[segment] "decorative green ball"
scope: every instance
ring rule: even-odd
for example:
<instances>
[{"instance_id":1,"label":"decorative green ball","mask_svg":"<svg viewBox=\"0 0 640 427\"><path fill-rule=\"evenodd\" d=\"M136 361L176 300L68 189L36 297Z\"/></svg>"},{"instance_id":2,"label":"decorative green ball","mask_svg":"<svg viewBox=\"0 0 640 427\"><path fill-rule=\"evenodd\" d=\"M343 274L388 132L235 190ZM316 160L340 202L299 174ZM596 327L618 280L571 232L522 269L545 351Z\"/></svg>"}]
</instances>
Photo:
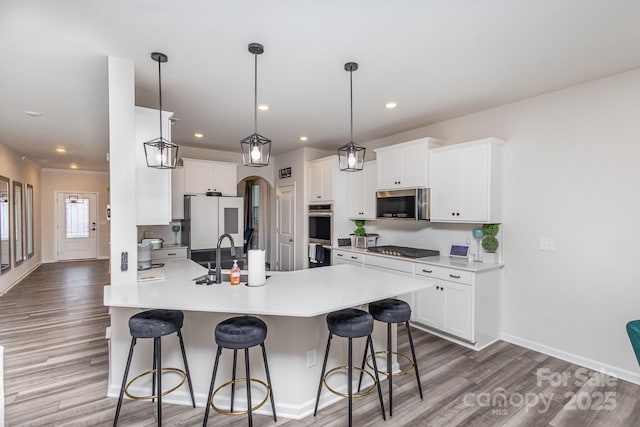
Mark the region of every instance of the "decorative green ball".
<instances>
[{"instance_id":1,"label":"decorative green ball","mask_svg":"<svg viewBox=\"0 0 640 427\"><path fill-rule=\"evenodd\" d=\"M496 252L497 248L499 247L499 243L497 239L493 236L487 236L483 238L482 242L482 246L485 251L489 253L493 253Z\"/></svg>"},{"instance_id":2,"label":"decorative green ball","mask_svg":"<svg viewBox=\"0 0 640 427\"><path fill-rule=\"evenodd\" d=\"M499 229L499 224L485 224L482 226L482 230L485 236L494 236L498 233Z\"/></svg>"},{"instance_id":3,"label":"decorative green ball","mask_svg":"<svg viewBox=\"0 0 640 427\"><path fill-rule=\"evenodd\" d=\"M365 223L365 220L355 220L355 223L356 227L361 228L359 227L364 227Z\"/></svg>"},{"instance_id":4,"label":"decorative green ball","mask_svg":"<svg viewBox=\"0 0 640 427\"><path fill-rule=\"evenodd\" d=\"M365 236L366 234L365 229L362 227L357 227L354 232L356 236Z\"/></svg>"}]
</instances>

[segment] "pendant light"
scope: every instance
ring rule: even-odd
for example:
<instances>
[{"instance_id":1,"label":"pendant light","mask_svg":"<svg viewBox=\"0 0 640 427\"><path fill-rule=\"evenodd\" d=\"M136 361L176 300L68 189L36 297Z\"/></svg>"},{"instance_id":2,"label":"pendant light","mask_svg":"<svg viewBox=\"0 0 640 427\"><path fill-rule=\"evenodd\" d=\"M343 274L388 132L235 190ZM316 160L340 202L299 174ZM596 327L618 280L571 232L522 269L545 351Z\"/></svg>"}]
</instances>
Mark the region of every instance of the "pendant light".
<instances>
[{"instance_id":1,"label":"pendant light","mask_svg":"<svg viewBox=\"0 0 640 427\"><path fill-rule=\"evenodd\" d=\"M148 167L160 169L175 169L176 165L178 150L178 146L163 137L162 130L162 99L161 76L161 64L167 62L168 58L165 54L158 52L152 52L151 59L158 62L159 100L159 119L160 137L144 143L145 156Z\"/></svg>"},{"instance_id":2,"label":"pendant light","mask_svg":"<svg viewBox=\"0 0 640 427\"><path fill-rule=\"evenodd\" d=\"M271 144L271 140L257 133L257 113L258 109L257 104L257 56L264 52L264 46L258 43L249 43L248 48L249 52L254 55L254 133L241 141L241 148L244 166L257 167L267 166L269 162Z\"/></svg>"},{"instance_id":3,"label":"pendant light","mask_svg":"<svg viewBox=\"0 0 640 427\"><path fill-rule=\"evenodd\" d=\"M346 144L338 149L339 165L341 171L354 172L363 170L365 151L366 153L366 148L355 144L353 140L353 88L352 73L358 69L358 64L354 62L345 63L344 69L349 72L350 78L350 142Z\"/></svg>"}]
</instances>

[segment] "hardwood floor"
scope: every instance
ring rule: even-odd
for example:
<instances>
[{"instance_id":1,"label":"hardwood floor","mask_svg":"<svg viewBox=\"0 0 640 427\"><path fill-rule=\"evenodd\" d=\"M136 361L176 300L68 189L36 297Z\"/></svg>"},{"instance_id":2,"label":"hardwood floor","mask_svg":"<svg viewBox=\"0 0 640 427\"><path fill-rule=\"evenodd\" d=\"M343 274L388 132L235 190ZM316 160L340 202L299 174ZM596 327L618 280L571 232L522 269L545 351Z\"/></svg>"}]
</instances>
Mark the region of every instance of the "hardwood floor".
<instances>
[{"instance_id":1,"label":"hardwood floor","mask_svg":"<svg viewBox=\"0 0 640 427\"><path fill-rule=\"evenodd\" d=\"M478 353L413 329L425 396L423 402L418 399L414 375L394 378L394 416L383 423L380 416L376 393L354 401L354 425L359 426L570 426L640 426L640 386L600 374L555 358L501 341ZM44 264L0 299L0 345L5 346L5 426L112 426L116 399L106 397L108 360L108 351L105 328L109 323L108 309L102 305L102 288L109 280L107 260ZM317 417L308 417L300 421L280 419L276 425L297 426L346 426L346 401L320 410ZM155 426L155 405L144 401L124 401L119 426ZM165 426L193 426L202 424L204 409L164 404L163 418ZM226 417L212 412L208 425L246 426L246 417ZM272 417L255 415L255 426L274 426ZM407 334L399 333L399 350L408 354ZM386 382L383 388L387 405Z\"/></svg>"}]
</instances>

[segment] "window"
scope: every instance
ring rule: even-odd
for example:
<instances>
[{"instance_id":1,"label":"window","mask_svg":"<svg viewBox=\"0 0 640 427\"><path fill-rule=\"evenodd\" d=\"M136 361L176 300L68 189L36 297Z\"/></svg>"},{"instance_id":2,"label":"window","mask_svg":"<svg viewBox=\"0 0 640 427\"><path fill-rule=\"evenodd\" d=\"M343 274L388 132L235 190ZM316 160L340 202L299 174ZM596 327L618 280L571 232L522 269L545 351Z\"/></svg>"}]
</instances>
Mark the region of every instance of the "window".
<instances>
[{"instance_id":1,"label":"window","mask_svg":"<svg viewBox=\"0 0 640 427\"><path fill-rule=\"evenodd\" d=\"M89 238L89 199L84 199L77 196L69 196L65 198L66 228L65 233L66 239L83 238Z\"/></svg>"}]
</instances>

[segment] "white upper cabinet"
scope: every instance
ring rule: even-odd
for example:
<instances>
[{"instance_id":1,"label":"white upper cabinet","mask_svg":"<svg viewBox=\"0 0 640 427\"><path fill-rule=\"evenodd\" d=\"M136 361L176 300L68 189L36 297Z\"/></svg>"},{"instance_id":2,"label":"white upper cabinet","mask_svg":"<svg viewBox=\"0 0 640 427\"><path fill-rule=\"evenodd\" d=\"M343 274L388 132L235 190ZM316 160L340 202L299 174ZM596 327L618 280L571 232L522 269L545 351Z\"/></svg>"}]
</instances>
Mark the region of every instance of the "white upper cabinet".
<instances>
[{"instance_id":1,"label":"white upper cabinet","mask_svg":"<svg viewBox=\"0 0 640 427\"><path fill-rule=\"evenodd\" d=\"M429 149L435 147L442 145L443 141L428 137L420 139L390 146L375 149L377 160L377 190L387 190L409 188L425 188L429 186L428 160L429 156Z\"/></svg>"},{"instance_id":2,"label":"white upper cabinet","mask_svg":"<svg viewBox=\"0 0 640 427\"><path fill-rule=\"evenodd\" d=\"M376 219L376 198L375 194L377 186L377 166L375 161L370 161L365 163L362 171L358 172L347 172L347 186L348 196L347 200L348 206L348 214L350 219L356 219L369 220Z\"/></svg>"},{"instance_id":3,"label":"white upper cabinet","mask_svg":"<svg viewBox=\"0 0 640 427\"><path fill-rule=\"evenodd\" d=\"M332 156L308 162L308 202L320 202L333 201L334 197L334 186L335 176L337 169L337 156Z\"/></svg>"},{"instance_id":4,"label":"white upper cabinet","mask_svg":"<svg viewBox=\"0 0 640 427\"><path fill-rule=\"evenodd\" d=\"M484 139L435 149L430 151L431 222L498 223L502 223L502 163L504 142L495 138Z\"/></svg>"},{"instance_id":5,"label":"white upper cabinet","mask_svg":"<svg viewBox=\"0 0 640 427\"><path fill-rule=\"evenodd\" d=\"M178 166L171 171L171 185L172 189L171 194L171 204L172 218L173 220L180 219L184 219L184 167Z\"/></svg>"},{"instance_id":6,"label":"white upper cabinet","mask_svg":"<svg viewBox=\"0 0 640 427\"><path fill-rule=\"evenodd\" d=\"M172 214L171 197L171 170L150 168L147 166L144 148L144 142L160 137L158 128L160 119L159 110L141 107L135 107L135 119L136 141L135 149L136 171L135 176L136 198L135 203L136 225L164 225L170 223ZM170 140L171 136L169 119L174 113L162 111L162 127L163 137Z\"/></svg>"},{"instance_id":7,"label":"white upper cabinet","mask_svg":"<svg viewBox=\"0 0 640 427\"><path fill-rule=\"evenodd\" d=\"M184 190L186 194L205 194L208 192L220 192L224 196L237 196L237 165L233 163L183 158L184 172Z\"/></svg>"}]
</instances>

